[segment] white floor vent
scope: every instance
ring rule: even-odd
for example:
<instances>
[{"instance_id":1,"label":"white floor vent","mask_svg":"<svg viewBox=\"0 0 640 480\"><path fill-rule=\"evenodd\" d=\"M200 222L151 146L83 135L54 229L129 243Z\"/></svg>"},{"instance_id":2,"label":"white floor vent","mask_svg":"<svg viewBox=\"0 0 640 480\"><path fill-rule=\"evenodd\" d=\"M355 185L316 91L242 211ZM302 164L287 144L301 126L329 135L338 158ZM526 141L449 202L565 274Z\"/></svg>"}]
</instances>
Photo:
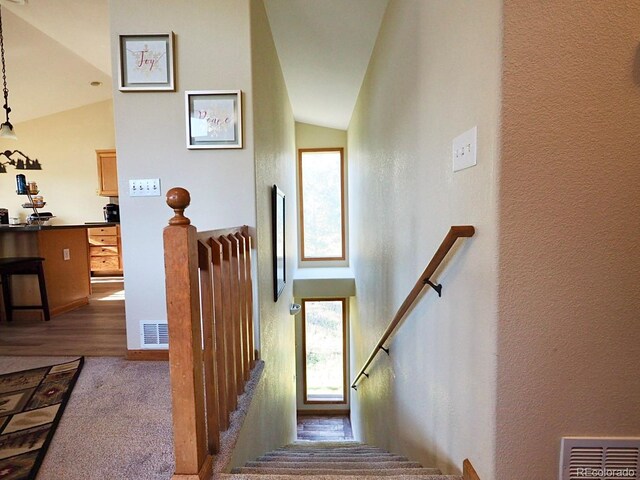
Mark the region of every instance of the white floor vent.
<instances>
[{"instance_id":1,"label":"white floor vent","mask_svg":"<svg viewBox=\"0 0 640 480\"><path fill-rule=\"evenodd\" d=\"M140 324L141 342L142 348L154 348L163 347L168 348L168 324L159 322L141 321Z\"/></svg>"},{"instance_id":2,"label":"white floor vent","mask_svg":"<svg viewBox=\"0 0 640 480\"><path fill-rule=\"evenodd\" d=\"M619 479L640 480L640 438L604 438L582 437L563 437L561 446L560 480L615 480Z\"/></svg>"}]
</instances>

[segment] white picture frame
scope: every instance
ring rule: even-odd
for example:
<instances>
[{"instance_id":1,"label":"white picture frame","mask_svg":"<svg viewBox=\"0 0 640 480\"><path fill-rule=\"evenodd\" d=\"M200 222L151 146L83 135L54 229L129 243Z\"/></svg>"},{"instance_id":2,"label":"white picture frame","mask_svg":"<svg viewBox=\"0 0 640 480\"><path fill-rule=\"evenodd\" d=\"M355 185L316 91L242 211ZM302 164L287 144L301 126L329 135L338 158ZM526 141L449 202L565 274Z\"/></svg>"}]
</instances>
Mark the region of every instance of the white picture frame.
<instances>
[{"instance_id":1,"label":"white picture frame","mask_svg":"<svg viewBox=\"0 0 640 480\"><path fill-rule=\"evenodd\" d=\"M234 149L243 148L242 101L242 90L201 90L199 91L185 91L185 104L186 144L188 149Z\"/></svg>"},{"instance_id":2,"label":"white picture frame","mask_svg":"<svg viewBox=\"0 0 640 480\"><path fill-rule=\"evenodd\" d=\"M168 33L146 34L131 34L119 35L119 90L124 92L131 91L175 91L174 52L174 35L172 31Z\"/></svg>"}]
</instances>

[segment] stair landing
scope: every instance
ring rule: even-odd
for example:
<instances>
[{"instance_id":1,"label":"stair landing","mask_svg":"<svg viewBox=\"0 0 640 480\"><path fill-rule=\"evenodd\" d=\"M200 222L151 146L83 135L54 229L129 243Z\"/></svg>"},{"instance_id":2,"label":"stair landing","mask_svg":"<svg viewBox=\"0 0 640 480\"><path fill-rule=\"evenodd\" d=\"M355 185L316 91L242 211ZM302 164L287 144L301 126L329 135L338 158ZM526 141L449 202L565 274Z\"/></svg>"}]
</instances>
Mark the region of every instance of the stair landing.
<instances>
[{"instance_id":1,"label":"stair landing","mask_svg":"<svg viewBox=\"0 0 640 480\"><path fill-rule=\"evenodd\" d=\"M322 441L331 441L352 440L353 436L349 417L345 415L312 415L298 415L297 420L297 436L298 440Z\"/></svg>"}]
</instances>

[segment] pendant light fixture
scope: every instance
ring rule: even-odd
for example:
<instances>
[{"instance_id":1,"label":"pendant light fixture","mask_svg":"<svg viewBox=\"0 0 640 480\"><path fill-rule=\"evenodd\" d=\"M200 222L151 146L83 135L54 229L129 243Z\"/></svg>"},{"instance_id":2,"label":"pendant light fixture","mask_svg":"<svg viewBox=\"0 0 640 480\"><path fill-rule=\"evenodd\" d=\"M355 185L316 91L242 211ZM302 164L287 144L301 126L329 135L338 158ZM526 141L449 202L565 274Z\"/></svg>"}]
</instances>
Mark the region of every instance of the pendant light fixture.
<instances>
[{"instance_id":1,"label":"pendant light fixture","mask_svg":"<svg viewBox=\"0 0 640 480\"><path fill-rule=\"evenodd\" d=\"M0 8L0 50L2 67L3 87L4 104L3 107L6 113L6 121L0 125L0 138L17 139L17 138L12 125L9 120L9 114L11 110L8 104L8 91L6 78L5 55L3 39L2 20L2 16L1 5Z\"/></svg>"}]
</instances>

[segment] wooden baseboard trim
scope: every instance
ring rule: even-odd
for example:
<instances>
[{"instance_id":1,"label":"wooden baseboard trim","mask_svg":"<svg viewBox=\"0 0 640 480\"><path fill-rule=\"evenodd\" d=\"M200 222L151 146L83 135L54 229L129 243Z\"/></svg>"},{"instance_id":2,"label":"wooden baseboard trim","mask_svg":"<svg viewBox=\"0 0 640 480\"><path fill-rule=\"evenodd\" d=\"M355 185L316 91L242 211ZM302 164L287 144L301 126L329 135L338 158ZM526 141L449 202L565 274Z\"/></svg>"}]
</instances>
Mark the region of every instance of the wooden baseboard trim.
<instances>
[{"instance_id":1,"label":"wooden baseboard trim","mask_svg":"<svg viewBox=\"0 0 640 480\"><path fill-rule=\"evenodd\" d=\"M127 360L138 361L169 361L169 354L168 350L155 350L151 349L149 350L127 350L126 357Z\"/></svg>"},{"instance_id":2,"label":"wooden baseboard trim","mask_svg":"<svg viewBox=\"0 0 640 480\"><path fill-rule=\"evenodd\" d=\"M463 463L463 479L466 480L480 480L480 478L476 472L469 459L465 459Z\"/></svg>"},{"instance_id":3,"label":"wooden baseboard trim","mask_svg":"<svg viewBox=\"0 0 640 480\"><path fill-rule=\"evenodd\" d=\"M334 415L349 415L351 410L347 409L333 409L329 410L319 409L307 409L303 410L299 409L298 408L297 413L298 416L320 416L325 415L329 416Z\"/></svg>"},{"instance_id":4,"label":"wooden baseboard trim","mask_svg":"<svg viewBox=\"0 0 640 480\"><path fill-rule=\"evenodd\" d=\"M76 300L64 305L58 306L54 308L50 308L50 313L52 317L62 314L89 304L88 296L80 299Z\"/></svg>"}]
</instances>

